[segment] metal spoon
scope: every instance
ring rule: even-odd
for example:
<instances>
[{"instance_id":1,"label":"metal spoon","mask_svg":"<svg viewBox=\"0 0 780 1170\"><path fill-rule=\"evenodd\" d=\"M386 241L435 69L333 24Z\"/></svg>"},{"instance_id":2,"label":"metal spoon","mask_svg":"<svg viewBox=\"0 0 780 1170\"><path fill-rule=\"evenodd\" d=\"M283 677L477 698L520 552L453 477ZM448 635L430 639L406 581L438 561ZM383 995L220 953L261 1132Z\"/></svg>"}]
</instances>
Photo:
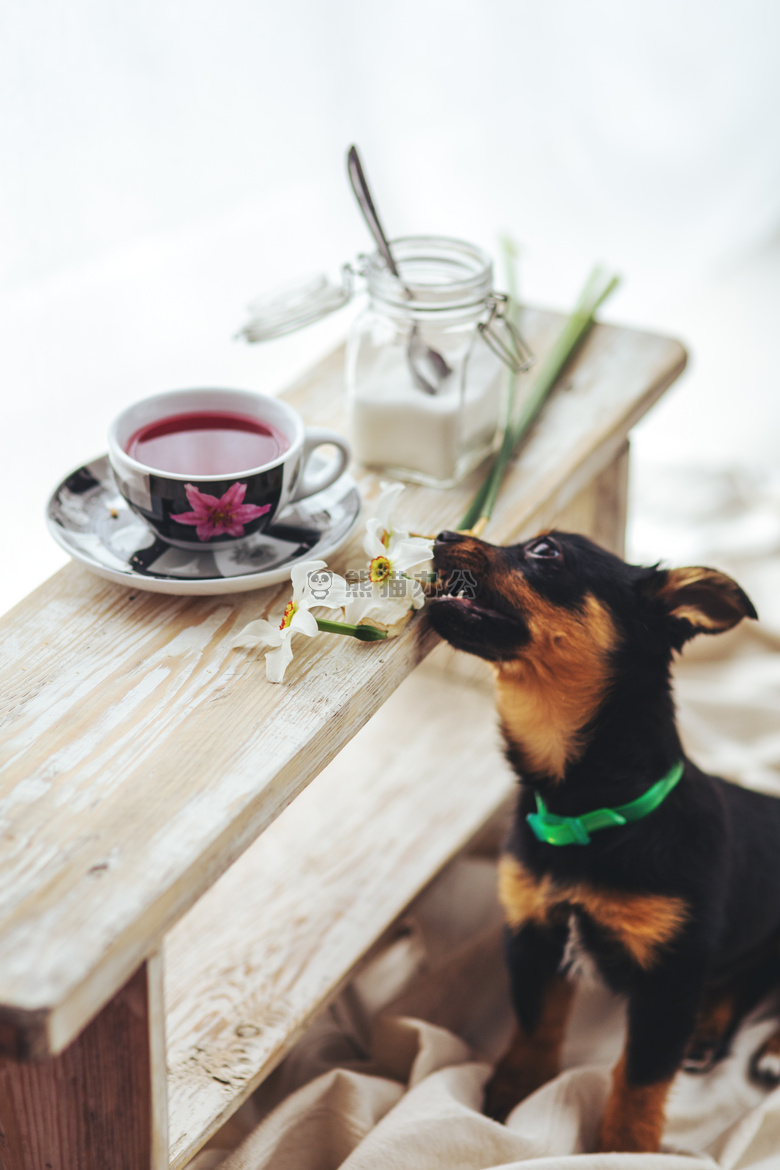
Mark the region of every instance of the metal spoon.
<instances>
[{"instance_id":1,"label":"metal spoon","mask_svg":"<svg viewBox=\"0 0 780 1170\"><path fill-rule=\"evenodd\" d=\"M349 176L357 200L368 226L391 273L400 282L405 294L410 299L414 298L412 292L401 280L400 274L378 216L365 176L357 149L354 145L349 148L347 159ZM407 349L407 360L414 383L421 390L434 396L438 391L442 381L453 371L442 355L425 344L420 337L416 322L412 328Z\"/></svg>"}]
</instances>

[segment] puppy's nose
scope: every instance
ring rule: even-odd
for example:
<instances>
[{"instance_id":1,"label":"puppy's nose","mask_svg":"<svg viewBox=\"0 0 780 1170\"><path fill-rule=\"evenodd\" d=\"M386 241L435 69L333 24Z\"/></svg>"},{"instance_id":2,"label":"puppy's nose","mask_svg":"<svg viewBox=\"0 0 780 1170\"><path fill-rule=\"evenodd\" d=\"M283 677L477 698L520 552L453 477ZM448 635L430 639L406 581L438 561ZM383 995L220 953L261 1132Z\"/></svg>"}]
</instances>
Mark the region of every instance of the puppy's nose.
<instances>
[{"instance_id":1,"label":"puppy's nose","mask_svg":"<svg viewBox=\"0 0 780 1170\"><path fill-rule=\"evenodd\" d=\"M437 535L436 539L436 543L451 543L458 542L464 539L463 534L448 530L444 530Z\"/></svg>"}]
</instances>

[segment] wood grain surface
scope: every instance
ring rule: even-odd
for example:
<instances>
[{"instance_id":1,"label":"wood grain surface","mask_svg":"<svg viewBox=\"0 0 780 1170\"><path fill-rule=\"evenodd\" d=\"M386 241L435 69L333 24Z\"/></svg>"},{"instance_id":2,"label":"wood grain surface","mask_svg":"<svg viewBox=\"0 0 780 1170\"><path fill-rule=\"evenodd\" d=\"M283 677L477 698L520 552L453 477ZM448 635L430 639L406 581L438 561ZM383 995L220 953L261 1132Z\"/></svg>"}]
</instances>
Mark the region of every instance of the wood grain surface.
<instances>
[{"instance_id":1,"label":"wood grain surface","mask_svg":"<svg viewBox=\"0 0 780 1170\"><path fill-rule=\"evenodd\" d=\"M463 845L514 788L514 780L501 754L492 694L422 668L413 674L323 773L291 805L169 934L165 944L171 1150L171 1166L182 1166L278 1062L337 991L359 961L416 894Z\"/></svg>"},{"instance_id":2,"label":"wood grain surface","mask_svg":"<svg viewBox=\"0 0 780 1170\"><path fill-rule=\"evenodd\" d=\"M0 1165L3 1170L148 1170L168 1170L165 1049L161 961L157 955L142 966L74 1042L59 1055L40 1064L0 1059Z\"/></svg>"},{"instance_id":3,"label":"wood grain surface","mask_svg":"<svg viewBox=\"0 0 780 1170\"><path fill-rule=\"evenodd\" d=\"M232 635L250 620L281 608L287 588L198 600L146 594L100 580L72 563L0 621L0 1050L21 1058L60 1052L156 948L173 925L348 741L431 649L435 640L419 619L394 642L369 645L326 635L300 646L284 686L267 684L262 663L231 646ZM615 459L632 425L682 369L686 357L678 342L632 331L599 325L556 391L502 493L488 537L501 542L544 525ZM344 355L337 351L288 396L311 424L339 424ZM408 490L401 509L416 530L434 532L457 521L475 481L454 491ZM524 329L537 353L544 353L561 321L553 313L527 312ZM332 562L338 571L363 565L357 539ZM377 492L376 478L368 474L362 482L369 500Z\"/></svg>"}]
</instances>

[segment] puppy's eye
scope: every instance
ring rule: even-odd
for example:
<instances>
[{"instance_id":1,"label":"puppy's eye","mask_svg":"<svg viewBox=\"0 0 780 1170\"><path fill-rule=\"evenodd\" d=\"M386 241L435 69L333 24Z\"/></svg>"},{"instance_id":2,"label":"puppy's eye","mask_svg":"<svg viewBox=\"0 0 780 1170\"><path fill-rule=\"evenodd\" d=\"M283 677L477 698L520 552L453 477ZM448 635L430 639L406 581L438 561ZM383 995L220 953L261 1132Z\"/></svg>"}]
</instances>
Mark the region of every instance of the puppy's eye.
<instances>
[{"instance_id":1,"label":"puppy's eye","mask_svg":"<svg viewBox=\"0 0 780 1170\"><path fill-rule=\"evenodd\" d=\"M551 537L541 537L526 547L526 554L534 558L543 559L555 559L561 557L561 550L558 544Z\"/></svg>"}]
</instances>

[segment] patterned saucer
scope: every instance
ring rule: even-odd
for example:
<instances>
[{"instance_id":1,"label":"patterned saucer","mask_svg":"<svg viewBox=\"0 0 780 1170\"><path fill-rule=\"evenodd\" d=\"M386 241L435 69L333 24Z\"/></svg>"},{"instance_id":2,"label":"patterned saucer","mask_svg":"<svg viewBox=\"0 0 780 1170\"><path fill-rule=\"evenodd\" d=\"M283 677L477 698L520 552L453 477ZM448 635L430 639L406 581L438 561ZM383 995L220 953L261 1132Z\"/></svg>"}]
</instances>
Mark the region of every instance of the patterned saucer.
<instances>
[{"instance_id":1,"label":"patterned saucer","mask_svg":"<svg viewBox=\"0 0 780 1170\"><path fill-rule=\"evenodd\" d=\"M119 493L106 455L75 470L57 487L49 501L46 514L49 531L69 555L103 578L138 589L167 594L208 595L247 591L281 583L289 579L292 567L301 559L325 559L342 546L357 524L362 500L353 478L347 473L328 488L286 508L266 532L255 536L239 546L194 552L177 549L161 541L129 507Z\"/></svg>"}]
</instances>

